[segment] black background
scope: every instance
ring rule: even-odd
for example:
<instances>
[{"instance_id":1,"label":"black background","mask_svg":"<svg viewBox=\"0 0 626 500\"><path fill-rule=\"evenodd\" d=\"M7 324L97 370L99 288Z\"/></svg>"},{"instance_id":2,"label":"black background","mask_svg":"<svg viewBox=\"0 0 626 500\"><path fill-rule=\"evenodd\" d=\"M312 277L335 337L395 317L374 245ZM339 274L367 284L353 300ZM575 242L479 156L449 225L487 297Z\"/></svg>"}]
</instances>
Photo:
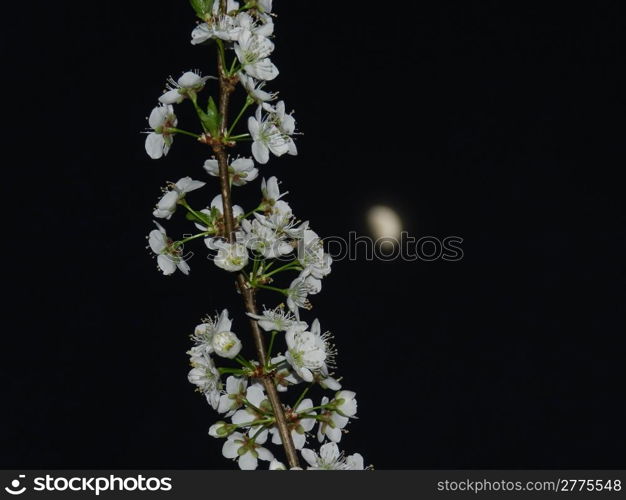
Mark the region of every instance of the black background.
<instances>
[{"instance_id":1,"label":"black background","mask_svg":"<svg viewBox=\"0 0 626 500\"><path fill-rule=\"evenodd\" d=\"M383 202L397 209L411 235L461 236L465 255L461 262L336 262L311 315L335 333L344 385L358 392L360 418L342 442L348 452L359 451L378 468L459 467L616 467L626 465L624 381L624 209L621 173L624 167L623 18L618 1L588 4L497 2L380 3L358 7L351 2L275 1L277 48L273 58L282 73L271 85L297 114L300 156L272 160L260 173L280 177L294 211L324 236L366 231L363 214L370 205ZM152 161L144 154L142 130L167 77L192 68L213 72L212 51L188 44L195 19L185 0L140 2L47 2L5 15L4 139L10 142L3 161L5 204L5 311L2 341L3 398L0 467L232 467L220 454L221 443L206 434L216 416L186 380L188 335L201 316L227 306L235 316L234 329L245 339L246 330L230 278L199 256L191 260L192 276L161 277L145 247L160 186L185 175L204 179L201 167L206 151L179 136L166 160ZM189 196L201 206L218 191L212 177L209 188ZM255 198L258 183L234 192L241 202ZM168 223L169 232L182 234L188 227L179 218Z\"/></svg>"}]
</instances>

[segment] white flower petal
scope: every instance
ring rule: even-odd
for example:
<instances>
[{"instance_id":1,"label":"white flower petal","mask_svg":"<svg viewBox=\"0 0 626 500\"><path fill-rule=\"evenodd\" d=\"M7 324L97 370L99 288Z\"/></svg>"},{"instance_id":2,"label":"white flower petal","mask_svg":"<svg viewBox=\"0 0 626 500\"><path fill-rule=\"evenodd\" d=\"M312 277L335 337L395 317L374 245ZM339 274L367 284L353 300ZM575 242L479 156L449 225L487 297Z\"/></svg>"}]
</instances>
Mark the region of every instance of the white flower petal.
<instances>
[{"instance_id":1,"label":"white flower petal","mask_svg":"<svg viewBox=\"0 0 626 500\"><path fill-rule=\"evenodd\" d=\"M219 401L218 405L217 412L222 414L231 411L233 404L235 403L234 400L230 399L228 395L221 395Z\"/></svg>"},{"instance_id":2,"label":"white flower petal","mask_svg":"<svg viewBox=\"0 0 626 500\"><path fill-rule=\"evenodd\" d=\"M326 434L330 440L334 443L340 442L341 441L342 433L340 429L338 428L333 428L329 426L327 426L326 430Z\"/></svg>"},{"instance_id":3,"label":"white flower petal","mask_svg":"<svg viewBox=\"0 0 626 500\"><path fill-rule=\"evenodd\" d=\"M157 106L152 110L148 120L149 125L152 129L156 129L164 124L167 118L168 113L171 111L173 112L173 108L168 105L164 106Z\"/></svg>"},{"instance_id":4,"label":"white flower petal","mask_svg":"<svg viewBox=\"0 0 626 500\"><path fill-rule=\"evenodd\" d=\"M257 458L253 456L249 451L243 455L240 456L238 462L240 469L245 470L256 470L258 466L258 462Z\"/></svg>"},{"instance_id":5,"label":"white flower petal","mask_svg":"<svg viewBox=\"0 0 626 500\"><path fill-rule=\"evenodd\" d=\"M176 271L177 267L176 263L169 257L162 254L157 256L157 262L159 267L162 271L164 275L171 275Z\"/></svg>"},{"instance_id":6,"label":"white flower petal","mask_svg":"<svg viewBox=\"0 0 626 500\"><path fill-rule=\"evenodd\" d=\"M155 229L149 233L149 245L152 251L156 254L160 254L167 246L164 234L160 231Z\"/></svg>"},{"instance_id":7,"label":"white flower petal","mask_svg":"<svg viewBox=\"0 0 626 500\"><path fill-rule=\"evenodd\" d=\"M269 150L266 145L259 141L254 141L251 148L252 153L256 161L261 164L266 164L269 160Z\"/></svg>"},{"instance_id":8,"label":"white flower petal","mask_svg":"<svg viewBox=\"0 0 626 500\"><path fill-rule=\"evenodd\" d=\"M150 158L155 159L159 159L164 155L165 142L163 136L159 134L153 132L147 135L145 143L145 149Z\"/></svg>"},{"instance_id":9,"label":"white flower petal","mask_svg":"<svg viewBox=\"0 0 626 500\"><path fill-rule=\"evenodd\" d=\"M158 98L159 102L170 105L180 103L184 100L185 96L179 92L179 89L171 89L163 94Z\"/></svg>"},{"instance_id":10,"label":"white flower petal","mask_svg":"<svg viewBox=\"0 0 626 500\"><path fill-rule=\"evenodd\" d=\"M190 267L186 261L182 259L180 259L176 264L178 268L183 274L188 275L190 271Z\"/></svg>"},{"instance_id":11,"label":"white flower petal","mask_svg":"<svg viewBox=\"0 0 626 500\"><path fill-rule=\"evenodd\" d=\"M204 164L203 167L207 172L208 173L213 176L219 176L219 170L218 161L214 159L207 159Z\"/></svg>"},{"instance_id":12,"label":"white flower petal","mask_svg":"<svg viewBox=\"0 0 626 500\"><path fill-rule=\"evenodd\" d=\"M272 433L272 439L271 441L273 444L280 445L282 444L282 440L280 436L280 434L277 429L274 428L271 430L276 431Z\"/></svg>"},{"instance_id":13,"label":"white flower petal","mask_svg":"<svg viewBox=\"0 0 626 500\"><path fill-rule=\"evenodd\" d=\"M246 397L250 403L257 407L259 407L266 398L265 394L262 388L258 384L254 384L248 388L247 392Z\"/></svg>"},{"instance_id":14,"label":"white flower petal","mask_svg":"<svg viewBox=\"0 0 626 500\"><path fill-rule=\"evenodd\" d=\"M267 449L263 447L260 447L256 449L256 450L259 456L259 459L266 461L270 461L274 459L274 457L272 453Z\"/></svg>"},{"instance_id":15,"label":"white flower petal","mask_svg":"<svg viewBox=\"0 0 626 500\"><path fill-rule=\"evenodd\" d=\"M241 446L241 443L235 441L229 438L224 444L222 448L222 453L225 458L232 459L238 457L238 450Z\"/></svg>"},{"instance_id":16,"label":"white flower petal","mask_svg":"<svg viewBox=\"0 0 626 500\"><path fill-rule=\"evenodd\" d=\"M203 84L205 80L199 75L191 71L187 71L178 80L178 85L185 88L193 88Z\"/></svg>"},{"instance_id":17,"label":"white flower petal","mask_svg":"<svg viewBox=\"0 0 626 500\"><path fill-rule=\"evenodd\" d=\"M349 422L349 418L338 414L339 413L333 412L331 418L336 427L336 428L340 429L345 427L348 423Z\"/></svg>"},{"instance_id":18,"label":"white flower petal","mask_svg":"<svg viewBox=\"0 0 626 500\"><path fill-rule=\"evenodd\" d=\"M364 470L364 458L358 453L354 453L356 454L351 455L346 458L346 463L350 471L351 470Z\"/></svg>"},{"instance_id":19,"label":"white flower petal","mask_svg":"<svg viewBox=\"0 0 626 500\"><path fill-rule=\"evenodd\" d=\"M341 389L341 385L335 378L331 377L327 377L320 381L320 384L323 388L335 391L337 391Z\"/></svg>"},{"instance_id":20,"label":"white flower petal","mask_svg":"<svg viewBox=\"0 0 626 500\"><path fill-rule=\"evenodd\" d=\"M337 445L334 443L328 443L321 446L320 449L320 457L325 463L329 463L334 462L338 460L340 456L340 452Z\"/></svg>"},{"instance_id":21,"label":"white flower petal","mask_svg":"<svg viewBox=\"0 0 626 500\"><path fill-rule=\"evenodd\" d=\"M302 449L306 443L306 436L305 434L301 434L295 431L292 431L292 438L294 445L295 449Z\"/></svg>"},{"instance_id":22,"label":"white flower petal","mask_svg":"<svg viewBox=\"0 0 626 500\"><path fill-rule=\"evenodd\" d=\"M237 411L232 415L231 419L233 424L240 425L255 421L255 416L245 409L242 409Z\"/></svg>"},{"instance_id":23,"label":"white flower petal","mask_svg":"<svg viewBox=\"0 0 626 500\"><path fill-rule=\"evenodd\" d=\"M206 23L201 23L192 31L191 36L192 37L191 44L196 45L205 42L211 38L211 31Z\"/></svg>"},{"instance_id":24,"label":"white flower petal","mask_svg":"<svg viewBox=\"0 0 626 500\"><path fill-rule=\"evenodd\" d=\"M316 453L312 450L307 448L305 448L301 450L301 454L302 456L311 467L316 467L318 463L318 457Z\"/></svg>"}]
</instances>

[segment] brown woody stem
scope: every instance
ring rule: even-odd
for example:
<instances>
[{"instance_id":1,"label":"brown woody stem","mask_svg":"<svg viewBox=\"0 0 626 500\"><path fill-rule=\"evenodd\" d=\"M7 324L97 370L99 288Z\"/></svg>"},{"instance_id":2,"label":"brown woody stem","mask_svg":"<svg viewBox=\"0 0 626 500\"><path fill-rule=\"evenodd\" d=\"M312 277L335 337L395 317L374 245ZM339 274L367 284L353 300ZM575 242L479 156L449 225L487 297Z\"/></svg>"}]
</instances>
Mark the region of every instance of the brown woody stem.
<instances>
[{"instance_id":1,"label":"brown woody stem","mask_svg":"<svg viewBox=\"0 0 626 500\"><path fill-rule=\"evenodd\" d=\"M283 406L281 402L272 376L263 376L262 382L273 410L277 426L286 455L289 467L299 467L299 462L296 450L287 423ZM220 141L216 141L212 146L218 162L220 186L223 204L223 212L226 235L231 243L235 241L234 223L228 166L228 157L224 144ZM219 98L220 128L219 132L220 138L226 137L227 131L230 96L234 89L234 79L227 74L222 58L218 52ZM248 286L245 276L240 272L237 276L237 285L245 304L245 308L248 313L257 314L257 309L254 295L255 291ZM262 367L266 367L266 350L263 335L256 320L250 318L250 325L258 360ZM220 0L221 11L226 12L226 0Z\"/></svg>"}]
</instances>

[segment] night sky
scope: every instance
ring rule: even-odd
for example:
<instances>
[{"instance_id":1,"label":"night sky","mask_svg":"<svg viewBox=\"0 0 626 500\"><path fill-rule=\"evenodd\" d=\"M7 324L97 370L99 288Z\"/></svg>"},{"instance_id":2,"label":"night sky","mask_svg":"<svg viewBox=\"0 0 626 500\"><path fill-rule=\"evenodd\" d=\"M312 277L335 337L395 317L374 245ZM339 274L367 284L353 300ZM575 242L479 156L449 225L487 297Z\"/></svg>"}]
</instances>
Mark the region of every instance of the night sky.
<instances>
[{"instance_id":1,"label":"night sky","mask_svg":"<svg viewBox=\"0 0 626 500\"><path fill-rule=\"evenodd\" d=\"M586 5L518 2L400 2L390 9L351 6L352 2L276 1L276 49L272 58L282 73L269 87L279 92L298 120L300 156L272 159L260 174L280 178L294 212L323 236L366 234L365 211L374 204L394 207L411 236L461 236L464 256L460 262L337 261L305 319L319 317L323 329L334 332L343 387L357 391L360 415L340 444L350 453L357 451L378 468L596 468L626 466L625 401L625 226L622 171L625 166L623 13L617 0ZM161 276L145 246L161 185L187 175L207 181L210 186L189 196L191 205L207 203L217 192L217 182L201 169L207 150L179 136L166 160L153 161L145 155L142 131L167 77L194 68L214 74L212 49L188 44L195 17L186 1L47 3L7 14L3 36L5 147L5 274L2 352L3 410L0 419L0 467L128 467L233 468L220 454L222 442L206 435L217 416L187 381L189 335L201 317L227 307L235 318L234 329L245 341L249 334L232 278L199 255L191 261L192 275ZM236 202L251 209L259 190L258 182L235 191ZM190 229L181 216L166 224L175 235ZM190 105L180 106L181 122L192 117Z\"/></svg>"}]
</instances>

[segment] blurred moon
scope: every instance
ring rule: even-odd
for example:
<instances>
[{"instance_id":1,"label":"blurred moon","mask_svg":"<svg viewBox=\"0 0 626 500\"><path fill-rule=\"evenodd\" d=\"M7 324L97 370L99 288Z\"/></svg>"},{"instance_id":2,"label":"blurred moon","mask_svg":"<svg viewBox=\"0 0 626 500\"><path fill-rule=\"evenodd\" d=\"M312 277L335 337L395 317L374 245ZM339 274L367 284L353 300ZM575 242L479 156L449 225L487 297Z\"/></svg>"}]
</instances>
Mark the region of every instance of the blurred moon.
<instances>
[{"instance_id":1,"label":"blurred moon","mask_svg":"<svg viewBox=\"0 0 626 500\"><path fill-rule=\"evenodd\" d=\"M388 238L398 240L399 241L402 229L402 223L400 218L396 211L387 206L377 205L370 208L367 213L367 220L371 233L375 239Z\"/></svg>"}]
</instances>

